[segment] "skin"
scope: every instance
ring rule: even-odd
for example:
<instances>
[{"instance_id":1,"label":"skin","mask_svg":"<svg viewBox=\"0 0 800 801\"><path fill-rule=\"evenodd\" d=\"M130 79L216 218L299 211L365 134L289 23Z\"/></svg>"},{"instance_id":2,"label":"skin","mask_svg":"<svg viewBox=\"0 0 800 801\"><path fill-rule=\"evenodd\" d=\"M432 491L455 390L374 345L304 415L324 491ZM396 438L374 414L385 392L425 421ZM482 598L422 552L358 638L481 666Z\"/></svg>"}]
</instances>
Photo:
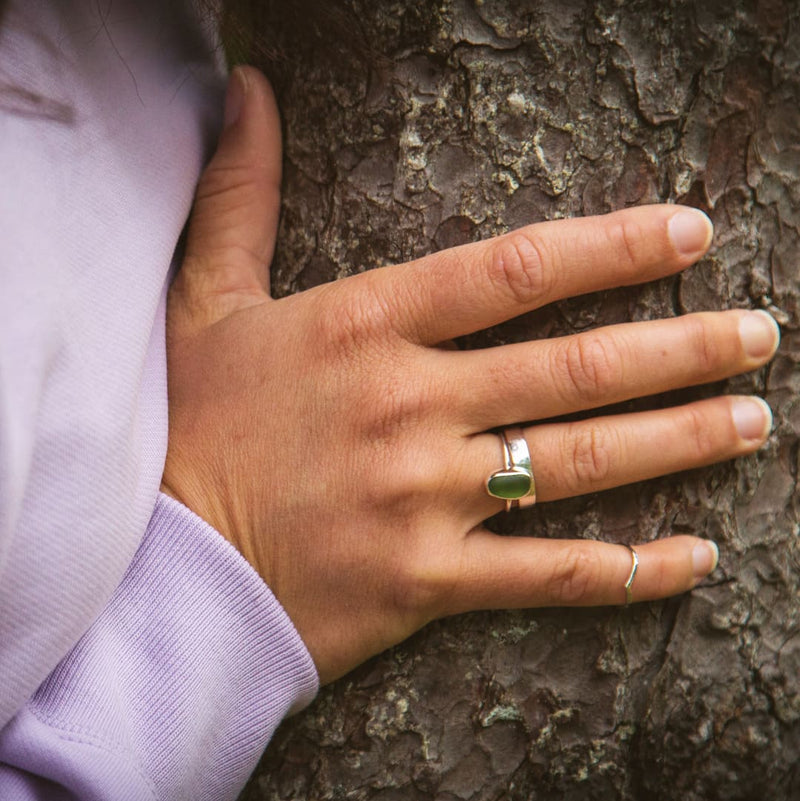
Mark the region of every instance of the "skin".
<instances>
[{"instance_id":1,"label":"skin","mask_svg":"<svg viewBox=\"0 0 800 801\"><path fill-rule=\"evenodd\" d=\"M168 316L169 442L162 488L206 520L235 545L267 583L295 623L325 684L436 618L475 609L624 603L632 556L624 546L590 541L499 537L487 531L481 522L505 506L485 493L484 481L503 464L498 436L489 430L527 420L541 420L658 392L722 379L765 364L778 346L777 325L760 312L730 311L613 326L574 336L465 352L448 347L448 341L572 295L657 279L685 269L707 252L712 224L699 212L669 205L639 207L599 217L535 224L495 239L437 253L411 263L376 270L280 300L269 297L268 278L278 222L281 152L278 112L268 82L253 68L239 68L232 75L226 106L226 130L197 190L184 264L170 292ZM540 502L570 497L750 453L762 445L772 425L768 407L756 399L719 397L676 408L564 423L544 423L526 428ZM716 547L695 537L677 536L636 547L641 561L633 588L637 602L689 590L716 566Z\"/></svg>"}]
</instances>

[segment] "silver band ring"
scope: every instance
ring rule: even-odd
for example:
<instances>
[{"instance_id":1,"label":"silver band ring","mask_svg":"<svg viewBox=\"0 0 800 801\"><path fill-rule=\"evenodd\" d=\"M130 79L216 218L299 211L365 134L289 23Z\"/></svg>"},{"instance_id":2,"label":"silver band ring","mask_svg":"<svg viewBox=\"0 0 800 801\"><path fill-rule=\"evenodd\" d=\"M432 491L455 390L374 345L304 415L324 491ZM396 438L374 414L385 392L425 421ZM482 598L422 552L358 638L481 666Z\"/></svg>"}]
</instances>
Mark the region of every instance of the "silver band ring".
<instances>
[{"instance_id":1,"label":"silver band ring","mask_svg":"<svg viewBox=\"0 0 800 801\"><path fill-rule=\"evenodd\" d=\"M625 605L628 606L633 602L632 586L639 566L639 558L637 552L629 544L624 546L629 549L632 559L632 567L628 578L625 584L626 600Z\"/></svg>"},{"instance_id":2,"label":"silver band ring","mask_svg":"<svg viewBox=\"0 0 800 801\"><path fill-rule=\"evenodd\" d=\"M507 512L514 508L533 505L536 501L536 489L529 449L522 428L512 427L499 432L502 447L504 468L492 473L486 481L486 491L491 496L505 501Z\"/></svg>"}]
</instances>

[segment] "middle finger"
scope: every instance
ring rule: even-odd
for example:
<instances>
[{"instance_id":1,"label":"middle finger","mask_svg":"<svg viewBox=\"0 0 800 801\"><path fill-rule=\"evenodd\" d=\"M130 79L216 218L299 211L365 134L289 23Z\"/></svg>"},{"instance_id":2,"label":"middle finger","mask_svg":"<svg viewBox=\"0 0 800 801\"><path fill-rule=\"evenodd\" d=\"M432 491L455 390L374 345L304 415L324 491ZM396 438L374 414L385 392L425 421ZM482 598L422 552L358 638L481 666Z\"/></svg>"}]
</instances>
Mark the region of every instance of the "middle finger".
<instances>
[{"instance_id":1,"label":"middle finger","mask_svg":"<svg viewBox=\"0 0 800 801\"><path fill-rule=\"evenodd\" d=\"M540 420L692 385L715 381L756 368L770 359L779 343L779 328L765 311L735 311L691 314L684 317L611 326L572 336L457 353L441 353L442 369L447 371L459 402L454 409L456 424L466 435L527 420Z\"/></svg>"}]
</instances>

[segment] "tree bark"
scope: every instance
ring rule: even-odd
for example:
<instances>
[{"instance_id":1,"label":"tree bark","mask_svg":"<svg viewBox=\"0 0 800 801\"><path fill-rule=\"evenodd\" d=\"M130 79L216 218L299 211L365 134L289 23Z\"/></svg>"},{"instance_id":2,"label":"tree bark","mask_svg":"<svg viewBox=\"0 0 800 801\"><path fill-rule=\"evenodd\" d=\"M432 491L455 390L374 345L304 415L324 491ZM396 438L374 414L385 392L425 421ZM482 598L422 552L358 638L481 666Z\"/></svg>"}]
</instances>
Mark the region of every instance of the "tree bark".
<instances>
[{"instance_id":1,"label":"tree bark","mask_svg":"<svg viewBox=\"0 0 800 801\"><path fill-rule=\"evenodd\" d=\"M511 535L591 538L635 544L683 532L714 538L720 545L720 566L699 588L676 599L621 608L481 612L439 622L322 691L310 709L283 725L241 799L500 800L792 801L800 798L800 505L797 488L800 421L800 5L794 0L679 2L675 0L452 0L418 3L351 0L367 42L386 59L360 60L311 44L291 66L279 92L286 130L285 197L272 292L279 295L545 219L594 214L637 204L665 201L695 205L709 212L717 229L710 256L679 277L559 303L459 343L466 348L570 333L605 324L728 308L766 308L782 324L783 342L771 366L729 382L620 406L615 411L652 408L725 392L761 394L775 410L775 430L759 454L721 465L496 518L495 528Z\"/></svg>"}]
</instances>

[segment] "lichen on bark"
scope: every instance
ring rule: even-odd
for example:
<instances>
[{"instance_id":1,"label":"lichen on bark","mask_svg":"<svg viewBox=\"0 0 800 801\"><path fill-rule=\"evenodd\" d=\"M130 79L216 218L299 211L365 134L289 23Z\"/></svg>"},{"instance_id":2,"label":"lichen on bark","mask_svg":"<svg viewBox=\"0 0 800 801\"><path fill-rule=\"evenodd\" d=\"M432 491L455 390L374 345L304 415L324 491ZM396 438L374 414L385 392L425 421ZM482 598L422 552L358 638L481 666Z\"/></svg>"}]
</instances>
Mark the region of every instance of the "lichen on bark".
<instances>
[{"instance_id":1,"label":"lichen on bark","mask_svg":"<svg viewBox=\"0 0 800 801\"><path fill-rule=\"evenodd\" d=\"M680 532L712 537L721 545L720 568L698 588L678 598L622 609L496 611L440 621L321 692L313 707L282 726L242 799L487 800L491 799L699 801L800 798L800 505L797 486L800 446L800 8L790 0L694 3L656 0L451 0L417 3L351 0L368 41L386 60L334 64L313 45L294 64L279 93L286 129L285 198L273 287L283 294L544 219L591 214L658 200L696 205L711 214L716 232L711 254L685 274L649 285L569 300L463 341L464 348L571 333L603 324L668 316L704 309L764 308L783 326L782 347L770 367L727 382L619 407L638 410L725 392L761 394L775 410L775 430L762 452L738 461L535 509L494 522L507 535L592 538L634 544Z\"/></svg>"}]
</instances>

